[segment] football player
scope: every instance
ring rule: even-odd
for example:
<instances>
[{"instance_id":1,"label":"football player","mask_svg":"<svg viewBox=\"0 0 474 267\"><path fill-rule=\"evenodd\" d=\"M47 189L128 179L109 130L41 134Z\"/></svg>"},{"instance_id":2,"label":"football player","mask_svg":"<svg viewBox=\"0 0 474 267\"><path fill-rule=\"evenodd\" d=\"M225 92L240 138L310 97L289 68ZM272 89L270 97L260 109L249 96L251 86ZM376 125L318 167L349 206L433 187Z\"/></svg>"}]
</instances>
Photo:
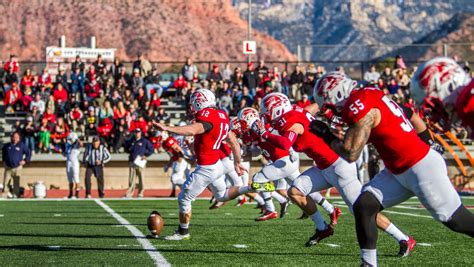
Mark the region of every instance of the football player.
<instances>
[{"instance_id":1,"label":"football player","mask_svg":"<svg viewBox=\"0 0 474 267\"><path fill-rule=\"evenodd\" d=\"M453 109L464 125L470 128L472 137L474 137L474 81L453 59L445 57L437 57L419 66L412 79L411 84L411 89L413 93L414 99L420 103L424 102L434 107L434 112L438 113L439 117L444 117L448 124L453 119L448 116L454 114ZM448 129L452 125L443 125ZM438 102L442 105L437 105Z\"/></svg>"},{"instance_id":2,"label":"football player","mask_svg":"<svg viewBox=\"0 0 474 267\"><path fill-rule=\"evenodd\" d=\"M357 160L365 144L370 141L378 151L386 167L367 184L363 187L362 192L353 206L362 265L377 266L377 254L376 250L377 232L376 222L380 216L379 212L404 201L415 195L419 198L420 202L426 207L433 217L454 231L474 237L474 217L462 204L460 198L451 183L447 174L447 167L441 155L420 139L413 126L407 118L400 107L380 90L376 88L355 89L357 83L342 73L332 72L323 76L316 85L315 90L317 94L324 96L325 100L341 110L343 120L349 127L342 141L330 134L328 129L322 130L325 126L319 123L314 129L323 137L340 156L350 162Z\"/></svg>"},{"instance_id":3,"label":"football player","mask_svg":"<svg viewBox=\"0 0 474 267\"><path fill-rule=\"evenodd\" d=\"M167 131L173 134L188 136L194 136L194 149L197 165L195 169L184 183L183 188L178 197L179 215L179 226L175 234L170 236L165 237L165 240L181 240L190 239L189 228L192 213L191 208L192 201L204 191L209 184L216 200L221 201L227 201L235 198L239 195L247 193L251 191L250 186L234 187L226 189L224 174L224 167L219 156L219 148L224 140L228 143L232 151L234 158L234 167L238 175L242 175L246 171L241 164L241 154L240 147L233 133L229 131L230 127L229 118L225 112L216 108L216 104L215 95L209 89L199 89L192 94L190 100L191 109L194 113L195 117L195 122L189 125L173 127L164 125L157 122L152 122L160 131Z\"/></svg>"},{"instance_id":4,"label":"football player","mask_svg":"<svg viewBox=\"0 0 474 267\"><path fill-rule=\"evenodd\" d=\"M238 117L242 126L242 133L239 134L246 144L255 143L260 149L262 154L269 163L253 176L252 183L254 188L259 188L261 184L271 181L275 181L277 185L276 189L279 194L286 197L287 186L292 185L294 180L300 175L299 168L299 159L298 154L291 149L284 150L279 148L270 142L253 133L250 126L256 123L261 123L258 111L252 108L244 108L239 112ZM333 225L337 224L337 220L341 213L340 208L335 208L321 196L319 192L313 192L310 196L314 201L322 206L328 211ZM272 194L266 192L262 192L265 202L265 206L266 212L260 217L255 220L260 221L264 221L270 219L279 218L271 199ZM285 215L288 205L287 201L283 203L279 201L281 203L280 218ZM264 126L267 131L274 131L268 124Z\"/></svg>"},{"instance_id":5,"label":"football player","mask_svg":"<svg viewBox=\"0 0 474 267\"><path fill-rule=\"evenodd\" d=\"M322 138L311 131L310 126L311 122L317 122L309 112L299 107L293 107L287 96L279 93L273 93L268 95L262 100L261 113L277 129L281 136L275 135L261 128L257 129L262 137L283 149L293 147L296 151L304 153L314 160L317 166L308 169L297 178L289 190L290 198L302 208L307 208L309 203L310 209L304 211L313 218L316 209L311 198L306 198L310 193L333 187L337 189L352 213L353 205L360 194L362 186L357 177L357 168L355 163L349 163L338 155ZM415 241L403 233L382 214L377 215L377 225L398 241L400 248L398 255L407 256L415 245ZM333 234L333 229L330 225L322 228L324 222L306 244L312 245Z\"/></svg>"},{"instance_id":6,"label":"football player","mask_svg":"<svg viewBox=\"0 0 474 267\"><path fill-rule=\"evenodd\" d=\"M168 163L163 167L166 173L171 165L172 173L170 179L173 186L171 196L175 198L175 188L178 187L181 191L185 180L189 175L191 169L191 165L188 161L189 157L182 147L178 142L173 136L169 136L164 130L162 133L163 141L162 145L165 150L170 155L170 159ZM185 156L188 156L188 159L185 159Z\"/></svg>"}]
</instances>

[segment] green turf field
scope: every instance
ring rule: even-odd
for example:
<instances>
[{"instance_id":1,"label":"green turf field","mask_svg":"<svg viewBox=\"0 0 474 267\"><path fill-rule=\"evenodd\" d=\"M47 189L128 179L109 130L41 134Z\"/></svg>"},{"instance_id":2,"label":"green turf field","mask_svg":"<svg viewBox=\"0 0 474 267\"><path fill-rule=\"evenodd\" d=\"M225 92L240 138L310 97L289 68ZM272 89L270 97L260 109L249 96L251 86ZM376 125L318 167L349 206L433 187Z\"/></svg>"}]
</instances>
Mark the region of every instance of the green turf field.
<instances>
[{"instance_id":1,"label":"green turf field","mask_svg":"<svg viewBox=\"0 0 474 267\"><path fill-rule=\"evenodd\" d=\"M289 213L285 218L264 222L255 222L254 218L259 214L253 205L234 207L229 204L218 210L208 210L209 201L199 200L194 203L191 230L192 240L177 242L158 240L151 240L152 244L168 262L174 265L277 265L281 266L296 265L358 265L359 258L353 219L346 206L342 204L341 199L330 199L333 203L342 207L343 213L335 230L335 235L315 247L307 248L303 244L313 232L313 226L311 220L296 220L300 213L294 205L289 208ZM29 266L62 265L75 266L108 265L112 266L153 265L154 261L132 234L113 217L93 200L86 201L0 201L0 256L3 265ZM385 265L437 265L474 266L474 244L471 238L453 233L442 225L432 220L424 209L419 209L419 204L414 198L402 205L388 210L386 214L390 219L407 233L413 236L419 244L410 257L403 259L395 257L398 250L398 244L386 234L379 232L379 263ZM146 219L151 210L155 209L161 212L165 220L165 235L170 234L177 228L177 202L172 200L104 200L103 202L141 231L147 233ZM465 205L474 205L474 198L463 198Z\"/></svg>"}]
</instances>

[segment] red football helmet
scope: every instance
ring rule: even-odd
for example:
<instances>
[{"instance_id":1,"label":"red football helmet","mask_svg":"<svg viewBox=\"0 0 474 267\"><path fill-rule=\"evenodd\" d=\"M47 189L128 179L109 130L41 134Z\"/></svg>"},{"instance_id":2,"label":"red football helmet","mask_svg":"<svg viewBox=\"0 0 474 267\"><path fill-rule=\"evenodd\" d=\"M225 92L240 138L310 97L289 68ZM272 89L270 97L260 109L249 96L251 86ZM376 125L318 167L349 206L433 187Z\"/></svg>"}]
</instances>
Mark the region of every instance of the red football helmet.
<instances>
[{"instance_id":1,"label":"red football helmet","mask_svg":"<svg viewBox=\"0 0 474 267\"><path fill-rule=\"evenodd\" d=\"M281 93L270 93L263 98L261 103L260 114L264 117L266 121L270 123L283 115L288 112L293 108L289 99L287 96Z\"/></svg>"}]
</instances>

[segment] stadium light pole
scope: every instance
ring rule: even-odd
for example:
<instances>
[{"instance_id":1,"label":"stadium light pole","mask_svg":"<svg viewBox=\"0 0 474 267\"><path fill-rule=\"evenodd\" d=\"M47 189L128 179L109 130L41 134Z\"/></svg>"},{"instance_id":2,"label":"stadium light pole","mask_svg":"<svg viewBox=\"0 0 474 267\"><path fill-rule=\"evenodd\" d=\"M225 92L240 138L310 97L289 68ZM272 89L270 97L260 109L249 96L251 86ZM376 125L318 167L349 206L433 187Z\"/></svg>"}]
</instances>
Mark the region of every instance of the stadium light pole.
<instances>
[{"instance_id":1,"label":"stadium light pole","mask_svg":"<svg viewBox=\"0 0 474 267\"><path fill-rule=\"evenodd\" d=\"M251 27L252 29L251 22L251 7L252 1L250 0L248 0L248 41L251 41ZM251 61L251 56L252 55L248 54L248 62L246 63L250 63Z\"/></svg>"}]
</instances>

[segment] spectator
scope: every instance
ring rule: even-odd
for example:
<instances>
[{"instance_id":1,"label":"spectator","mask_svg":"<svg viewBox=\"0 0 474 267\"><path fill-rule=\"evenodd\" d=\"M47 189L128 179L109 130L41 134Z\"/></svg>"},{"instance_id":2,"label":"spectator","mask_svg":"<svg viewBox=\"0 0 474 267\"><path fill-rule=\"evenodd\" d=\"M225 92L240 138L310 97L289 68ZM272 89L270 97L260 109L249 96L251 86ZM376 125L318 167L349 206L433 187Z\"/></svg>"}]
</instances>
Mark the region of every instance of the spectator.
<instances>
[{"instance_id":1,"label":"spectator","mask_svg":"<svg viewBox=\"0 0 474 267\"><path fill-rule=\"evenodd\" d=\"M124 105L125 104L121 101L119 101L115 107L114 105L114 120L119 120L126 117L128 112L125 108Z\"/></svg>"},{"instance_id":2,"label":"spectator","mask_svg":"<svg viewBox=\"0 0 474 267\"><path fill-rule=\"evenodd\" d=\"M85 134L86 138L88 138L92 136L96 136L97 135L97 131L98 125L99 124L97 116L96 116L94 107L90 106L88 109L87 115L85 117Z\"/></svg>"},{"instance_id":3,"label":"spectator","mask_svg":"<svg viewBox=\"0 0 474 267\"><path fill-rule=\"evenodd\" d=\"M311 73L315 78L317 76L318 72L318 71L314 63L310 63L308 66L308 67L305 74L306 78L306 80Z\"/></svg>"},{"instance_id":4,"label":"spectator","mask_svg":"<svg viewBox=\"0 0 474 267\"><path fill-rule=\"evenodd\" d=\"M32 112L27 115L33 118L33 122L36 128L39 128L41 122L42 116L38 110L38 107L34 105L31 111Z\"/></svg>"},{"instance_id":5,"label":"spectator","mask_svg":"<svg viewBox=\"0 0 474 267\"><path fill-rule=\"evenodd\" d=\"M56 115L54 113L54 109L50 108L52 107L48 107L47 106L45 114L44 112L43 115L42 119L47 121L46 122L50 125L52 125L56 124Z\"/></svg>"},{"instance_id":6,"label":"spectator","mask_svg":"<svg viewBox=\"0 0 474 267\"><path fill-rule=\"evenodd\" d=\"M316 81L315 80L315 74L311 73L310 73L307 78L306 80L301 87L300 92L301 90L301 95L305 95L304 94L308 95L312 95Z\"/></svg>"},{"instance_id":7,"label":"spectator","mask_svg":"<svg viewBox=\"0 0 474 267\"><path fill-rule=\"evenodd\" d=\"M68 80L67 76L63 67L60 67L56 76L56 84L61 84L64 89L68 91L69 91L69 87Z\"/></svg>"},{"instance_id":8,"label":"spectator","mask_svg":"<svg viewBox=\"0 0 474 267\"><path fill-rule=\"evenodd\" d=\"M12 83L12 87L11 90L7 91L5 98L3 99L5 107L7 112L12 112L15 110L21 110L22 106L22 101L23 94L19 87L18 87L17 83Z\"/></svg>"},{"instance_id":9,"label":"spectator","mask_svg":"<svg viewBox=\"0 0 474 267\"><path fill-rule=\"evenodd\" d=\"M404 91L406 95L409 95L409 90L411 79L407 73L406 68L404 68L396 70L395 78L402 91Z\"/></svg>"},{"instance_id":10,"label":"spectator","mask_svg":"<svg viewBox=\"0 0 474 267\"><path fill-rule=\"evenodd\" d=\"M140 129L143 134L146 134L147 132L147 123L144 118L142 114L138 114L138 115L135 120L133 120L130 124L129 132L131 133L135 131L136 129Z\"/></svg>"},{"instance_id":11,"label":"spectator","mask_svg":"<svg viewBox=\"0 0 474 267\"><path fill-rule=\"evenodd\" d=\"M212 67L212 71L208 73L207 78L205 78L209 81L214 81L218 82L222 80L223 79L221 73L220 73L218 65L213 65Z\"/></svg>"},{"instance_id":12,"label":"spectator","mask_svg":"<svg viewBox=\"0 0 474 267\"><path fill-rule=\"evenodd\" d=\"M111 137L113 129L113 125L110 119L108 118L104 118L106 119L101 120L100 124L98 128L98 134L100 138L102 143L106 145L107 147L111 147L112 143L112 137Z\"/></svg>"},{"instance_id":13,"label":"spectator","mask_svg":"<svg viewBox=\"0 0 474 267\"><path fill-rule=\"evenodd\" d=\"M69 125L70 125L72 131L76 132L79 131L83 132L84 130L83 123L84 115L79 106L80 105L74 105L71 110L66 116L68 124Z\"/></svg>"},{"instance_id":14,"label":"spectator","mask_svg":"<svg viewBox=\"0 0 474 267\"><path fill-rule=\"evenodd\" d=\"M133 73L132 82L131 80L131 85L133 93L136 94L138 93L138 89L143 87L144 86L144 82L142 77L140 75L140 69L136 68L134 68Z\"/></svg>"},{"instance_id":15,"label":"spectator","mask_svg":"<svg viewBox=\"0 0 474 267\"><path fill-rule=\"evenodd\" d=\"M140 107L145 107L146 103L149 102L147 97L143 88L140 87L138 90L138 93L135 99L138 103Z\"/></svg>"},{"instance_id":16,"label":"spectator","mask_svg":"<svg viewBox=\"0 0 474 267\"><path fill-rule=\"evenodd\" d=\"M55 102L59 105L64 105L64 104L68 99L68 95L67 91L63 88L62 83L58 83L55 90L53 91L53 95Z\"/></svg>"},{"instance_id":17,"label":"spectator","mask_svg":"<svg viewBox=\"0 0 474 267\"><path fill-rule=\"evenodd\" d=\"M288 75L286 70L284 70L283 72L282 70L281 80L280 85L281 83L281 92L286 95L289 96L290 82L290 77Z\"/></svg>"},{"instance_id":18,"label":"spectator","mask_svg":"<svg viewBox=\"0 0 474 267\"><path fill-rule=\"evenodd\" d=\"M24 93L21 100L23 110L28 111L29 111L29 106L33 99L31 87L28 86L24 88Z\"/></svg>"},{"instance_id":19,"label":"spectator","mask_svg":"<svg viewBox=\"0 0 474 267\"><path fill-rule=\"evenodd\" d=\"M27 68L24 73L23 77L21 79L20 84L21 88L24 88L28 86L28 87L32 88L36 86L36 83L34 75L31 74L31 70L28 68Z\"/></svg>"},{"instance_id":20,"label":"spectator","mask_svg":"<svg viewBox=\"0 0 474 267\"><path fill-rule=\"evenodd\" d=\"M16 72L14 72L14 69L12 65L10 65L8 70L7 71L6 75L5 73L4 84L4 90L5 94L9 91L13 84L18 84L19 80L19 78Z\"/></svg>"},{"instance_id":21,"label":"spectator","mask_svg":"<svg viewBox=\"0 0 474 267\"><path fill-rule=\"evenodd\" d=\"M39 151L44 152L49 152L50 150L50 141L51 133L48 126L48 121L45 119L43 119L40 128L38 135L39 137L39 143L38 145Z\"/></svg>"},{"instance_id":22,"label":"spectator","mask_svg":"<svg viewBox=\"0 0 474 267\"><path fill-rule=\"evenodd\" d=\"M364 81L368 83L369 84L377 84L378 80L380 77L380 73L376 71L376 67L375 65L371 65L369 69L369 70L364 73Z\"/></svg>"},{"instance_id":23,"label":"spectator","mask_svg":"<svg viewBox=\"0 0 474 267\"><path fill-rule=\"evenodd\" d=\"M49 95L48 101L46 103L46 110L50 110L53 112L51 113L56 113L56 104L54 98L54 96L53 95Z\"/></svg>"},{"instance_id":24,"label":"spectator","mask_svg":"<svg viewBox=\"0 0 474 267\"><path fill-rule=\"evenodd\" d=\"M187 82L183 75L180 73L179 75L178 73L178 78L174 81L173 86L176 90L176 98L178 99L182 99L185 94L183 94L183 92L186 88L187 86Z\"/></svg>"},{"instance_id":25,"label":"spectator","mask_svg":"<svg viewBox=\"0 0 474 267\"><path fill-rule=\"evenodd\" d=\"M136 128L134 132L135 136L127 145L127 151L129 154L129 188L126 194L127 198L133 197L135 189L136 181L138 176L138 197L143 197L145 188L144 187L144 173L145 165L141 165L144 161L146 165L147 158L153 154L154 148L151 142L143 137L142 134L143 134L140 128Z\"/></svg>"},{"instance_id":26,"label":"spectator","mask_svg":"<svg viewBox=\"0 0 474 267\"><path fill-rule=\"evenodd\" d=\"M55 152L60 152L60 154L63 150L63 147L66 141L66 139L69 133L69 128L66 124L63 117L59 117L55 126L54 127L51 135L52 147Z\"/></svg>"},{"instance_id":27,"label":"spectator","mask_svg":"<svg viewBox=\"0 0 474 267\"><path fill-rule=\"evenodd\" d=\"M16 55L12 55L14 54L10 55L10 60L6 62L4 66L3 67L3 68L7 73L11 68L14 73L18 73L19 71L19 64L18 64Z\"/></svg>"},{"instance_id":28,"label":"spectator","mask_svg":"<svg viewBox=\"0 0 474 267\"><path fill-rule=\"evenodd\" d=\"M85 100L85 93L84 89L85 83L85 76L83 72L81 72L79 68L77 68L72 72L71 77L71 93L74 94L78 93L79 92L81 96L81 99Z\"/></svg>"},{"instance_id":29,"label":"spectator","mask_svg":"<svg viewBox=\"0 0 474 267\"><path fill-rule=\"evenodd\" d=\"M34 123L33 118L34 117L28 116L26 119L26 123L24 124L22 128L23 132L22 134L23 136L24 142L28 149L34 154L36 149L35 142L36 135L37 129Z\"/></svg>"},{"instance_id":30,"label":"spectator","mask_svg":"<svg viewBox=\"0 0 474 267\"><path fill-rule=\"evenodd\" d=\"M153 94L150 104L151 106L154 110L158 110L158 108L159 108L161 104L161 100L158 94L158 92L155 92L155 94Z\"/></svg>"},{"instance_id":31,"label":"spectator","mask_svg":"<svg viewBox=\"0 0 474 267\"><path fill-rule=\"evenodd\" d=\"M230 67L230 65L231 64L227 63L226 62L224 70L222 72L222 79L225 81L231 81L231 78L233 74L233 72Z\"/></svg>"},{"instance_id":32,"label":"spectator","mask_svg":"<svg viewBox=\"0 0 474 267\"><path fill-rule=\"evenodd\" d=\"M39 92L36 93L39 94L42 101L45 103L49 100L50 92L45 86L40 86Z\"/></svg>"},{"instance_id":33,"label":"spectator","mask_svg":"<svg viewBox=\"0 0 474 267\"><path fill-rule=\"evenodd\" d=\"M5 193L6 189L9 189L7 194L9 198L16 198L20 196L20 178L22 169L24 165L30 162L31 156L31 152L25 144L21 142L21 138L20 133L14 132L11 138L11 142L4 145L2 149L2 157L4 166L3 193ZM13 187L11 183L13 179Z\"/></svg>"},{"instance_id":34,"label":"spectator","mask_svg":"<svg viewBox=\"0 0 474 267\"><path fill-rule=\"evenodd\" d=\"M41 75L38 76L38 86L43 86L47 88L48 89L52 89L53 87L52 80L47 68L44 68Z\"/></svg>"},{"instance_id":35,"label":"spectator","mask_svg":"<svg viewBox=\"0 0 474 267\"><path fill-rule=\"evenodd\" d=\"M99 197L102 198L104 197L104 175L103 170L104 164L110 161L111 156L108 150L100 141L99 136L94 136L92 143L87 146L85 150L83 159L83 163L86 167L85 179L86 189L86 198L91 198L91 177L93 173L97 180Z\"/></svg>"},{"instance_id":36,"label":"spectator","mask_svg":"<svg viewBox=\"0 0 474 267\"><path fill-rule=\"evenodd\" d=\"M113 104L111 105L115 107L118 103L122 101L122 97L117 90L113 90L115 91L112 91L112 95L108 97L109 101Z\"/></svg>"},{"instance_id":37,"label":"spectator","mask_svg":"<svg viewBox=\"0 0 474 267\"><path fill-rule=\"evenodd\" d=\"M130 75L126 72L126 68L125 67L121 67L120 69L120 73L118 75L115 79L116 86L118 87L119 92L123 93L124 92L126 87L130 86L132 82L132 79Z\"/></svg>"},{"instance_id":38,"label":"spectator","mask_svg":"<svg viewBox=\"0 0 474 267\"><path fill-rule=\"evenodd\" d=\"M143 55L139 53L138 55L137 53L137 59L133 64L133 68L134 70L137 69L139 70L139 74L142 78L146 76L152 68L152 67L149 61L145 59Z\"/></svg>"},{"instance_id":39,"label":"spectator","mask_svg":"<svg viewBox=\"0 0 474 267\"><path fill-rule=\"evenodd\" d=\"M305 79L304 73L299 65L296 65L295 68L290 77L290 82L292 97L296 99L299 98L299 89L302 85Z\"/></svg>"},{"instance_id":40,"label":"spectator","mask_svg":"<svg viewBox=\"0 0 474 267\"><path fill-rule=\"evenodd\" d=\"M96 70L94 65L90 65L89 68L89 69L86 74L86 81L91 82L93 80L97 80L97 70Z\"/></svg>"},{"instance_id":41,"label":"spectator","mask_svg":"<svg viewBox=\"0 0 474 267\"><path fill-rule=\"evenodd\" d=\"M113 151L116 153L120 152L124 146L129 134L128 133L128 127L126 123L125 118L122 118L117 121L119 122L115 124L114 129L111 135L111 137L113 140L114 145L113 146Z\"/></svg>"},{"instance_id":42,"label":"spectator","mask_svg":"<svg viewBox=\"0 0 474 267\"><path fill-rule=\"evenodd\" d=\"M386 85L390 83L390 81L394 78L392 74L391 69L389 67L385 67L384 70L384 72L380 75L380 79L382 79Z\"/></svg>"},{"instance_id":43,"label":"spectator","mask_svg":"<svg viewBox=\"0 0 474 267\"><path fill-rule=\"evenodd\" d=\"M393 69L395 70L402 69L406 69L406 66L404 62L403 57L401 55L397 55L395 59L395 61Z\"/></svg>"},{"instance_id":44,"label":"spectator","mask_svg":"<svg viewBox=\"0 0 474 267\"><path fill-rule=\"evenodd\" d=\"M265 66L265 63L263 59L260 59L259 62L259 64L257 68L256 69L257 73L262 75L264 77L268 77L268 73L269 71L268 67Z\"/></svg>"},{"instance_id":45,"label":"spectator","mask_svg":"<svg viewBox=\"0 0 474 267\"><path fill-rule=\"evenodd\" d=\"M160 76L156 68L152 68L152 69L151 73L146 76L145 81L146 94L148 99L151 99L151 97L154 93L154 92L158 94L158 97L161 97L163 90L159 83L160 83Z\"/></svg>"},{"instance_id":46,"label":"spectator","mask_svg":"<svg viewBox=\"0 0 474 267\"><path fill-rule=\"evenodd\" d=\"M115 56L114 61L110 67L109 71L112 76L113 77L115 81L117 81L121 72L121 70L124 66L123 65L118 57L116 57Z\"/></svg>"},{"instance_id":47,"label":"spectator","mask_svg":"<svg viewBox=\"0 0 474 267\"><path fill-rule=\"evenodd\" d=\"M88 101L92 101L93 100L97 97L99 96L100 87L95 78L94 78L87 83L85 87L86 98Z\"/></svg>"},{"instance_id":48,"label":"spectator","mask_svg":"<svg viewBox=\"0 0 474 267\"><path fill-rule=\"evenodd\" d=\"M106 97L103 90L101 88L99 91L99 95L95 98L92 101L94 106L99 107L103 105L106 100Z\"/></svg>"},{"instance_id":49,"label":"spectator","mask_svg":"<svg viewBox=\"0 0 474 267\"><path fill-rule=\"evenodd\" d=\"M107 101L104 101L99 110L99 119L102 120L107 119L105 118L112 119L113 119L114 115L114 112L112 107L110 101L106 100Z\"/></svg>"},{"instance_id":50,"label":"spectator","mask_svg":"<svg viewBox=\"0 0 474 267\"><path fill-rule=\"evenodd\" d=\"M231 77L231 80L233 84L239 86L239 87L242 86L243 79L243 75L240 67L236 67L234 70L234 72Z\"/></svg>"},{"instance_id":51,"label":"spectator","mask_svg":"<svg viewBox=\"0 0 474 267\"><path fill-rule=\"evenodd\" d=\"M97 59L94 63L93 66L94 64L94 66L97 71L97 72L102 73L103 69L106 69L107 67L106 62L104 62L101 54L98 54Z\"/></svg>"},{"instance_id":52,"label":"spectator","mask_svg":"<svg viewBox=\"0 0 474 267\"><path fill-rule=\"evenodd\" d=\"M302 99L298 101L297 102L297 106L298 106L302 108L304 108L310 105L311 105L311 101L309 99L307 94L303 94Z\"/></svg>"},{"instance_id":53,"label":"spectator","mask_svg":"<svg viewBox=\"0 0 474 267\"><path fill-rule=\"evenodd\" d=\"M252 62L249 62L247 66L247 70L243 73L243 80L242 78L243 86L245 87L249 90L252 95L256 94L255 93L256 88L259 82L258 79L258 72L254 70L254 66Z\"/></svg>"},{"instance_id":54,"label":"spectator","mask_svg":"<svg viewBox=\"0 0 474 267\"><path fill-rule=\"evenodd\" d=\"M77 54L75 60L71 65L71 71L74 72L75 72L76 69L79 69L81 73L84 73L85 65L81 60L80 56L78 55Z\"/></svg>"},{"instance_id":55,"label":"spectator","mask_svg":"<svg viewBox=\"0 0 474 267\"><path fill-rule=\"evenodd\" d=\"M169 114L167 113L166 112L164 108L160 108L156 117L156 120L161 123L163 122L165 123L169 123L171 118Z\"/></svg>"},{"instance_id":56,"label":"spectator","mask_svg":"<svg viewBox=\"0 0 474 267\"><path fill-rule=\"evenodd\" d=\"M181 73L186 81L191 81L196 73L197 74L198 74L198 70L196 65L194 64L193 63L192 59L188 57L184 66L182 67L181 72Z\"/></svg>"}]
</instances>

